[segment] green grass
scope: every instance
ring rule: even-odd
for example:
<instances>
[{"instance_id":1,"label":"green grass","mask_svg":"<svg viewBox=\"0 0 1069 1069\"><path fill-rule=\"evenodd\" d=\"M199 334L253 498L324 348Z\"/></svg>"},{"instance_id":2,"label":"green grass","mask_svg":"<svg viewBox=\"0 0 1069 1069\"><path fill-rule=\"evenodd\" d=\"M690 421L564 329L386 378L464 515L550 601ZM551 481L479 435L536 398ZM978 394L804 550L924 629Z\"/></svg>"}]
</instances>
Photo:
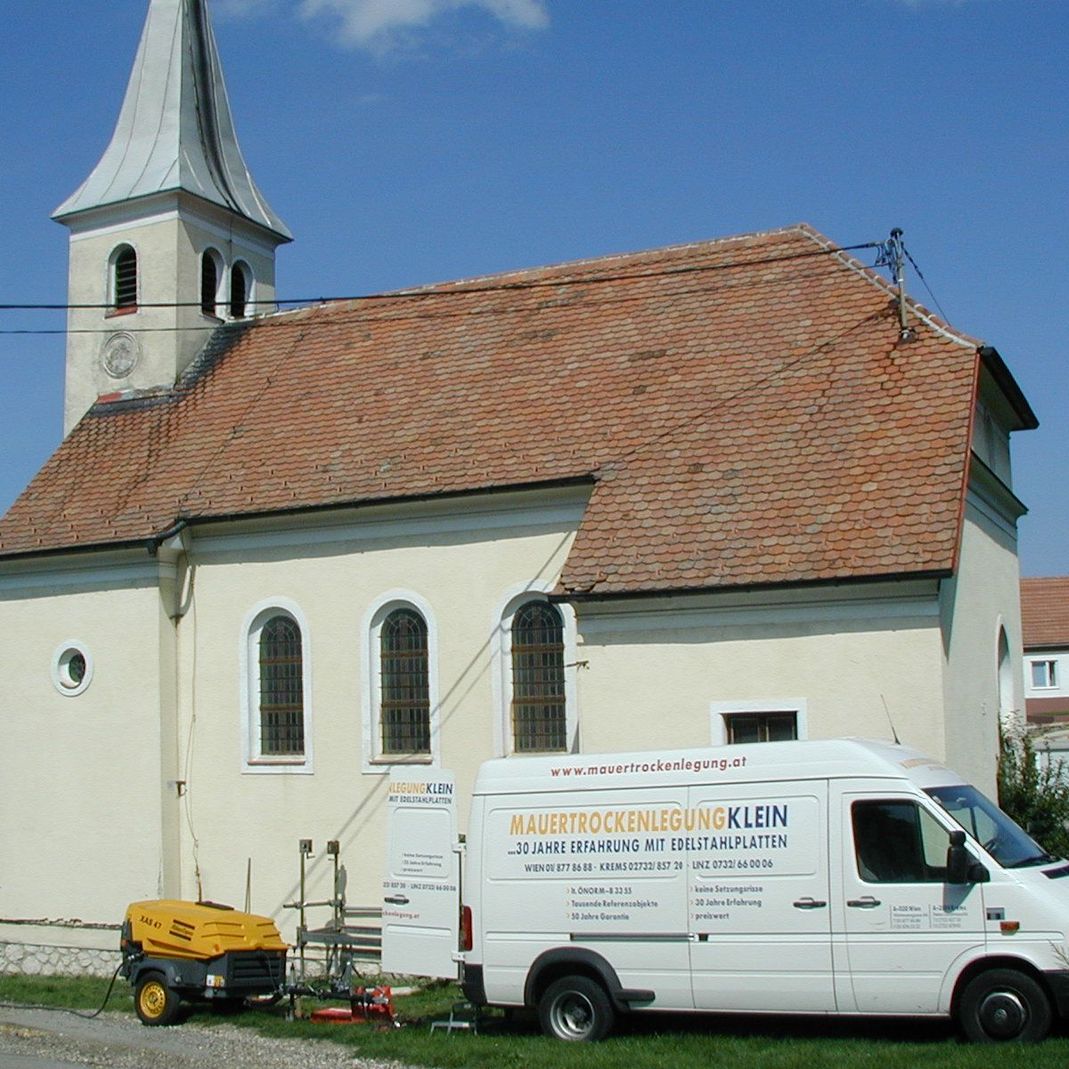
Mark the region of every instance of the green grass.
<instances>
[{"instance_id":1,"label":"green grass","mask_svg":"<svg viewBox=\"0 0 1069 1069\"><path fill-rule=\"evenodd\" d=\"M949 1025L905 1020L881 1023L806 1019L651 1015L628 1019L613 1036L598 1045L569 1045L541 1037L533 1020L506 1021L502 1014L490 1013L480 1034L429 1032L430 1021L446 1017L458 991L450 985L433 985L412 995L394 999L403 1028L387 1032L363 1025L328 1025L286 1020L281 1006L272 1011L250 1011L235 1017L220 1017L200 1008L192 1011L193 1018L208 1024L224 1021L274 1036L345 1044L356 1055L440 1069L665 1069L796 1069L962 1069L1051 1069L1062 1069L1069 1064L1069 1039L1060 1033L1037 1046L991 1048L959 1043ZM95 1010L104 998L106 980L0 976L0 1001ZM107 1008L133 1012L128 984L119 980Z\"/></svg>"}]
</instances>

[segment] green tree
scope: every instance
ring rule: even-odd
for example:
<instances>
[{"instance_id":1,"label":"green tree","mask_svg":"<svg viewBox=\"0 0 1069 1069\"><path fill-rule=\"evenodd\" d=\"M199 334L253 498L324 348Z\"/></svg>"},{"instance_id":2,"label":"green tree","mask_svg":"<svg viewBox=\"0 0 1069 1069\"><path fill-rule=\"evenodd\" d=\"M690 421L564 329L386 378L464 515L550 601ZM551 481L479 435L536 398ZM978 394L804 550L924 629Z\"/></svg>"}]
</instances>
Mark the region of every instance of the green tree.
<instances>
[{"instance_id":1,"label":"green tree","mask_svg":"<svg viewBox=\"0 0 1069 1069\"><path fill-rule=\"evenodd\" d=\"M1000 807L1032 836L1048 852L1058 857L1069 858L1069 771L1061 761L1038 762L1032 735L1026 731L1002 730L1000 737L1000 757L998 767L998 794Z\"/></svg>"}]
</instances>

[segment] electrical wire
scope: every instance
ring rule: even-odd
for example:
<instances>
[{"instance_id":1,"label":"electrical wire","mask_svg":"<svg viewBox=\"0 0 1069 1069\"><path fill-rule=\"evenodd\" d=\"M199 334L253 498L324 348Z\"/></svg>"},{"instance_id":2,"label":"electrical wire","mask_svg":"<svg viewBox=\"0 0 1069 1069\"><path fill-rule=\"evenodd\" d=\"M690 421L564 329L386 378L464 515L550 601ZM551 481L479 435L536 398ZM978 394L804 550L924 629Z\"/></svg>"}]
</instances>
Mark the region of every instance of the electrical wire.
<instances>
[{"instance_id":1,"label":"electrical wire","mask_svg":"<svg viewBox=\"0 0 1069 1069\"><path fill-rule=\"evenodd\" d=\"M86 1013L66 1007L35 1003L0 1001L0 1007L15 1009L47 1010L68 1013L86 1019L93 1019L101 1014L109 1001L115 982L122 967L122 962L112 974L108 987L100 1007L91 1013Z\"/></svg>"},{"instance_id":2,"label":"electrical wire","mask_svg":"<svg viewBox=\"0 0 1069 1069\"><path fill-rule=\"evenodd\" d=\"M522 280L489 284L467 284L462 281L442 284L443 286L395 291L382 294L310 298L278 299L269 303L278 307L307 307L370 302L385 303L438 300L444 298L506 292L516 292L645 280L683 275L739 270L880 247L878 242L867 242L846 246L839 246L779 256L717 264L693 264L650 271L632 271L584 277ZM58 304L0 303L0 311L43 311L108 310L114 307L109 304ZM118 326L105 330L0 330L0 335L45 335L110 332ZM203 308L201 302L167 302L136 305L138 309L160 309ZM189 327L143 328L135 332L149 332L212 329L204 326Z\"/></svg>"},{"instance_id":3,"label":"electrical wire","mask_svg":"<svg viewBox=\"0 0 1069 1069\"><path fill-rule=\"evenodd\" d=\"M950 320L928 283L919 267L907 248L903 245L903 251L916 272L918 277L924 285L929 295L945 322L950 323Z\"/></svg>"}]
</instances>

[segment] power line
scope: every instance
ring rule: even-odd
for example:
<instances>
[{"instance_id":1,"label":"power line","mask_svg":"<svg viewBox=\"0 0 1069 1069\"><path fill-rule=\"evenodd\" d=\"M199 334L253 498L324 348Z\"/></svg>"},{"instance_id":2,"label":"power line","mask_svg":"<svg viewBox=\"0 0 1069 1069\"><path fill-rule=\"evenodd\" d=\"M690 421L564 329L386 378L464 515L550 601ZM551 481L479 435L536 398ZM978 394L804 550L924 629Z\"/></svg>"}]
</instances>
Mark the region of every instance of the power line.
<instances>
[{"instance_id":1,"label":"power line","mask_svg":"<svg viewBox=\"0 0 1069 1069\"><path fill-rule=\"evenodd\" d=\"M847 246L839 246L779 256L717 264L693 264L650 271L633 271L587 277L521 280L480 285L457 282L441 284L444 288L433 287L395 291L379 294L309 298L276 299L270 302L249 302L276 307L311 307L350 303L421 301L474 294L512 292L598 284L737 270L880 247L880 242L868 242ZM77 303L73 304L43 303L0 303L0 311L33 311L114 310L114 304ZM203 302L178 302L138 303L137 309L156 309L203 308ZM63 334L65 330L0 330L0 334ZM201 326L190 327L140 328L149 332L212 328ZM68 333L98 332L73 330Z\"/></svg>"},{"instance_id":2,"label":"power line","mask_svg":"<svg viewBox=\"0 0 1069 1069\"><path fill-rule=\"evenodd\" d=\"M928 283L919 267L907 248L903 244L903 251L916 272L918 277L924 285L928 293L939 312L945 322L949 323L950 320Z\"/></svg>"}]
</instances>

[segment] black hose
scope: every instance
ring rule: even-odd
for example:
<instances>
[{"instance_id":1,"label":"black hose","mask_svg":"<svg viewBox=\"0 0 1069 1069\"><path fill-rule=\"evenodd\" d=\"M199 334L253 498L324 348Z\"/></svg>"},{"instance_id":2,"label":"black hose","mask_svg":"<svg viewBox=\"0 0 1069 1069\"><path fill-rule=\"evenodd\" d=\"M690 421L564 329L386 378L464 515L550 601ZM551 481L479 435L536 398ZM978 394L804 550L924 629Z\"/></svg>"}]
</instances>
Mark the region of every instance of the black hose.
<instances>
[{"instance_id":1,"label":"black hose","mask_svg":"<svg viewBox=\"0 0 1069 1069\"><path fill-rule=\"evenodd\" d=\"M98 1016L102 1013L109 999L120 970L123 967L121 962L113 974L102 1003L98 1009L91 1013L85 1013L75 1010L66 1010L68 1012L85 1019L92 1019Z\"/></svg>"}]
</instances>

